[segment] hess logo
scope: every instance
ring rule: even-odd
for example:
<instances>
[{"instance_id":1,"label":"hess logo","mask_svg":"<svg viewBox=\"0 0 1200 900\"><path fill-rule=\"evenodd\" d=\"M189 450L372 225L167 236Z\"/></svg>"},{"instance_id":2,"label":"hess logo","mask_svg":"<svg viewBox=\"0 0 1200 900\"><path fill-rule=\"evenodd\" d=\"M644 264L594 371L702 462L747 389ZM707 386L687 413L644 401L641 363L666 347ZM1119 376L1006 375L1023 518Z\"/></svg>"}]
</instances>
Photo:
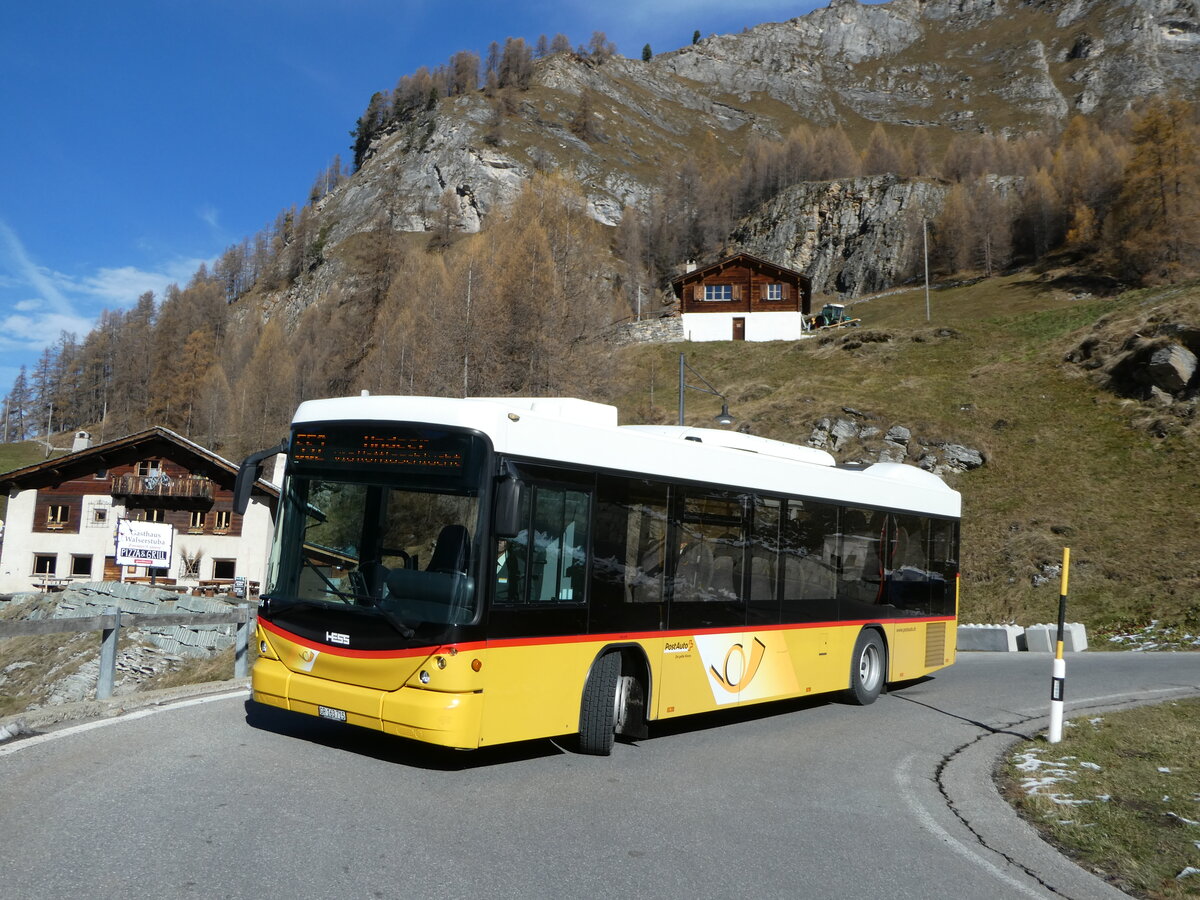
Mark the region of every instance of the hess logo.
<instances>
[{"instance_id":1,"label":"hess logo","mask_svg":"<svg viewBox=\"0 0 1200 900\"><path fill-rule=\"evenodd\" d=\"M761 664L766 648L762 641L755 637L750 645L748 658L742 643L734 643L725 655L722 666L711 665L709 671L717 683L725 690L731 693L737 693L747 687L755 676Z\"/></svg>"},{"instance_id":2,"label":"hess logo","mask_svg":"<svg viewBox=\"0 0 1200 900\"><path fill-rule=\"evenodd\" d=\"M348 634L329 631L327 631L325 638L326 642L332 644L336 644L344 646L350 646L350 638Z\"/></svg>"}]
</instances>

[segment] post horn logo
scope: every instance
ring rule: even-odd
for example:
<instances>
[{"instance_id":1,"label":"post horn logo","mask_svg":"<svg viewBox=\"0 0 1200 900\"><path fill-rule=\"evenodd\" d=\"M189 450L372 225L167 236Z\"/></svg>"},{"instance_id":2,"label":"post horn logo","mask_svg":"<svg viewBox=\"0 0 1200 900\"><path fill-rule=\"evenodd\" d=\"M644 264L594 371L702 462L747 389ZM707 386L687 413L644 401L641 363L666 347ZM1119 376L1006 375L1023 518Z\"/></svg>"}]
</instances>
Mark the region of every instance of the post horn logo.
<instances>
[{"instance_id":1,"label":"post horn logo","mask_svg":"<svg viewBox=\"0 0 1200 900\"><path fill-rule=\"evenodd\" d=\"M741 643L736 643L731 646L724 659L722 667L723 671L718 671L717 666L710 666L710 672L720 686L730 693L737 693L747 687L756 675L765 653L765 644L755 636L750 648L750 657L747 663L745 649Z\"/></svg>"}]
</instances>

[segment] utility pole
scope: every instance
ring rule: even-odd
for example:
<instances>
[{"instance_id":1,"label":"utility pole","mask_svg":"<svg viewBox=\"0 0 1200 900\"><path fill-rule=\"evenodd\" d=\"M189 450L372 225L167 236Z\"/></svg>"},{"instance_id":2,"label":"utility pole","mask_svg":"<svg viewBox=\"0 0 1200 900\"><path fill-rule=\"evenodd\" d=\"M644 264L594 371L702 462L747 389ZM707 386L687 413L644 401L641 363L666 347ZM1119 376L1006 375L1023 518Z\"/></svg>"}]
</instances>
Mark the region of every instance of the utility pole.
<instances>
[{"instance_id":1,"label":"utility pole","mask_svg":"<svg viewBox=\"0 0 1200 900\"><path fill-rule=\"evenodd\" d=\"M468 397L470 330L470 317L473 281L473 262L468 268L468 273L466 297L465 336L463 373L463 397Z\"/></svg>"},{"instance_id":2,"label":"utility pole","mask_svg":"<svg viewBox=\"0 0 1200 900\"><path fill-rule=\"evenodd\" d=\"M931 321L929 283L928 247L927 236L927 220L924 216L922 219L924 263L925 299L927 322Z\"/></svg>"}]
</instances>

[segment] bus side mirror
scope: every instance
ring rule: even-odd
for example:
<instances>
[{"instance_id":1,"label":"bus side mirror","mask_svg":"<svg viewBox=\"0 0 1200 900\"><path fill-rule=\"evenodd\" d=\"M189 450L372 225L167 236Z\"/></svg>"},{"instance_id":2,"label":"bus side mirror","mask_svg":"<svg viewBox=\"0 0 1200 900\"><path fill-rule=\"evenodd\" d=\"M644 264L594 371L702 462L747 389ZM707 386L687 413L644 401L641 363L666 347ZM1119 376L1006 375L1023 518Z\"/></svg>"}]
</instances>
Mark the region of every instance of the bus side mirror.
<instances>
[{"instance_id":1,"label":"bus side mirror","mask_svg":"<svg viewBox=\"0 0 1200 900\"><path fill-rule=\"evenodd\" d=\"M523 483L513 475L506 475L496 480L493 525L496 538L513 538L521 531L524 524L521 519Z\"/></svg>"},{"instance_id":2,"label":"bus side mirror","mask_svg":"<svg viewBox=\"0 0 1200 900\"><path fill-rule=\"evenodd\" d=\"M234 487L233 508L238 515L244 515L248 507L253 486L262 477L263 461L267 458L287 450L287 440L285 439L278 446L251 454L241 464L238 471Z\"/></svg>"}]
</instances>

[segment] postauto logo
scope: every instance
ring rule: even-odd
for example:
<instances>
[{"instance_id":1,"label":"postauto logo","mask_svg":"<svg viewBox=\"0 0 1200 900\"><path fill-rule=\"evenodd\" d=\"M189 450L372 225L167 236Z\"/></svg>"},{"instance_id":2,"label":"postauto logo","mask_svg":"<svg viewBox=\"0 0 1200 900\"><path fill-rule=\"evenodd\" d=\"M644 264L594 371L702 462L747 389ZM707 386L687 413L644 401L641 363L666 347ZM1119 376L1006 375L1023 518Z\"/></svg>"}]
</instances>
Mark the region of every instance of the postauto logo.
<instances>
[{"instance_id":1,"label":"postauto logo","mask_svg":"<svg viewBox=\"0 0 1200 900\"><path fill-rule=\"evenodd\" d=\"M766 644L756 636L747 641L727 635L698 635L694 639L709 678L716 703L722 704L736 701L740 692L746 690L758 673L766 651Z\"/></svg>"}]
</instances>

